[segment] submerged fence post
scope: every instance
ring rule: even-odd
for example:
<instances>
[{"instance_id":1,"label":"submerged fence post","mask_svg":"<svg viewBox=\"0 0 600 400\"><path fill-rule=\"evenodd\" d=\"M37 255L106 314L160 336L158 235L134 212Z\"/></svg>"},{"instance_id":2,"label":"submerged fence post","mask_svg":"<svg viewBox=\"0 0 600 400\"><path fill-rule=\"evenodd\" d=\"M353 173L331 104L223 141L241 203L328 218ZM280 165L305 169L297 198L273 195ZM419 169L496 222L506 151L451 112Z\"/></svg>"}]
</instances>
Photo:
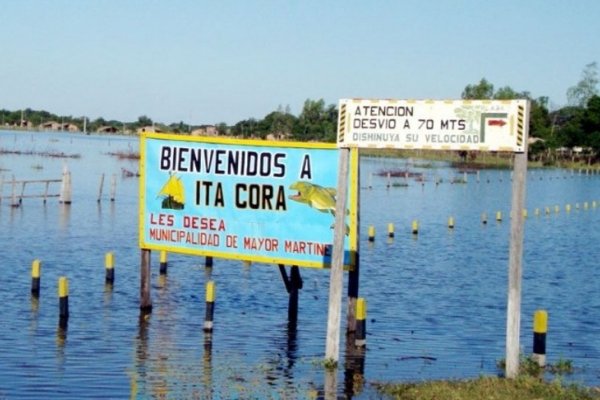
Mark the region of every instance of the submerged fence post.
<instances>
[{"instance_id":1,"label":"submerged fence post","mask_svg":"<svg viewBox=\"0 0 600 400\"><path fill-rule=\"evenodd\" d=\"M159 261L160 263L160 267L159 271L161 275L166 275L167 273L167 269L168 265L167 260L167 253L165 250L161 250L160 253L160 257Z\"/></svg>"},{"instance_id":2,"label":"submerged fence post","mask_svg":"<svg viewBox=\"0 0 600 400\"><path fill-rule=\"evenodd\" d=\"M540 367L545 367L546 363L546 340L548 321L548 315L547 311L543 310L538 310L534 313L533 336L533 354L532 358L535 360Z\"/></svg>"},{"instance_id":3,"label":"submerged fence post","mask_svg":"<svg viewBox=\"0 0 600 400\"><path fill-rule=\"evenodd\" d=\"M140 286L140 310L144 313L148 313L152 311L151 292L151 276L150 265L151 251L148 249L141 249Z\"/></svg>"},{"instance_id":4,"label":"submerged fence post","mask_svg":"<svg viewBox=\"0 0 600 400\"><path fill-rule=\"evenodd\" d=\"M101 202L102 194L103 190L104 178L105 177L104 172L101 176L100 181L98 195L97 203Z\"/></svg>"},{"instance_id":5,"label":"submerged fence post","mask_svg":"<svg viewBox=\"0 0 600 400\"><path fill-rule=\"evenodd\" d=\"M203 330L206 332L212 332L214 324L213 325L214 314L215 290L214 281L207 281L206 288L206 308L204 325Z\"/></svg>"},{"instance_id":6,"label":"submerged fence post","mask_svg":"<svg viewBox=\"0 0 600 400\"><path fill-rule=\"evenodd\" d=\"M105 256L105 267L106 271L105 278L105 283L109 284L113 284L114 282L114 253L110 252L107 252Z\"/></svg>"},{"instance_id":7,"label":"submerged fence post","mask_svg":"<svg viewBox=\"0 0 600 400\"><path fill-rule=\"evenodd\" d=\"M68 288L68 281L66 277L63 276L59 278L58 288L59 302L59 316L61 321L66 322L69 317L69 312L68 295L69 297Z\"/></svg>"},{"instance_id":8,"label":"submerged fence post","mask_svg":"<svg viewBox=\"0 0 600 400\"><path fill-rule=\"evenodd\" d=\"M367 310L366 301L364 298L358 298L356 305L356 329L355 346L360 347L364 347L366 344L366 308Z\"/></svg>"},{"instance_id":9,"label":"submerged fence post","mask_svg":"<svg viewBox=\"0 0 600 400\"><path fill-rule=\"evenodd\" d=\"M32 263L32 268L31 273L32 279L31 290L31 294L35 297L39 297L40 291L40 285L41 267L41 263L39 259L35 259Z\"/></svg>"},{"instance_id":10,"label":"submerged fence post","mask_svg":"<svg viewBox=\"0 0 600 400\"><path fill-rule=\"evenodd\" d=\"M115 201L116 193L116 189L117 179L116 174L114 174L112 175L111 184L111 188L110 201L113 202Z\"/></svg>"},{"instance_id":11,"label":"submerged fence post","mask_svg":"<svg viewBox=\"0 0 600 400\"><path fill-rule=\"evenodd\" d=\"M375 227L372 225L368 227L368 240L369 242L373 242L375 239Z\"/></svg>"},{"instance_id":12,"label":"submerged fence post","mask_svg":"<svg viewBox=\"0 0 600 400\"><path fill-rule=\"evenodd\" d=\"M11 206L14 207L19 207L20 204L18 200L17 201L16 188L16 182L14 174L12 177L12 185L11 202Z\"/></svg>"}]
</instances>

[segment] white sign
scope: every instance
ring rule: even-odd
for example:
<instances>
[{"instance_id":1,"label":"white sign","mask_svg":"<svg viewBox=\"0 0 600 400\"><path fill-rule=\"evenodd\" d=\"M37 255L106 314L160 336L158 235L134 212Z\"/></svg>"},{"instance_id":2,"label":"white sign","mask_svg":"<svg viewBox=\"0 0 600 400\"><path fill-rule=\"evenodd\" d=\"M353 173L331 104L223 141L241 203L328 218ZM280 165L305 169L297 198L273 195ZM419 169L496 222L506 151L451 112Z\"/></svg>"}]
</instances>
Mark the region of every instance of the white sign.
<instances>
[{"instance_id":1,"label":"white sign","mask_svg":"<svg viewBox=\"0 0 600 400\"><path fill-rule=\"evenodd\" d=\"M500 151L523 152L527 141L529 110L529 102L525 100L383 100L361 99L340 99L337 143L339 147L365 147L411 149Z\"/></svg>"}]
</instances>

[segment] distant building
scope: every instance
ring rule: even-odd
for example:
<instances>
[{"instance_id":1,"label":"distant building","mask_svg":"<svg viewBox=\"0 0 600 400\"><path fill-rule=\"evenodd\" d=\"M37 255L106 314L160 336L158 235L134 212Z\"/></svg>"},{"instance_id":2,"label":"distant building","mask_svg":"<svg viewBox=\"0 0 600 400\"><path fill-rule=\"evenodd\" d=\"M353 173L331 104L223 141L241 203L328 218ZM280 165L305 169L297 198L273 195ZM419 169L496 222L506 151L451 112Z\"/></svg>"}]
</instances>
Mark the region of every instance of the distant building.
<instances>
[{"instance_id":1,"label":"distant building","mask_svg":"<svg viewBox=\"0 0 600 400\"><path fill-rule=\"evenodd\" d=\"M163 130L155 126L145 126L137 129L137 134L146 133L163 133Z\"/></svg>"},{"instance_id":2,"label":"distant building","mask_svg":"<svg viewBox=\"0 0 600 400\"><path fill-rule=\"evenodd\" d=\"M39 127L40 130L51 131L59 131L76 132L81 131L77 125L70 123L59 123L55 121L47 121L47 122L40 124Z\"/></svg>"},{"instance_id":3,"label":"distant building","mask_svg":"<svg viewBox=\"0 0 600 400\"><path fill-rule=\"evenodd\" d=\"M112 126L102 126L96 131L99 133L117 133L118 131L118 129L116 127Z\"/></svg>"},{"instance_id":4,"label":"distant building","mask_svg":"<svg viewBox=\"0 0 600 400\"><path fill-rule=\"evenodd\" d=\"M290 135L285 133L277 132L279 133L271 133L267 134L266 139L266 140L273 141L280 141L289 139Z\"/></svg>"},{"instance_id":5,"label":"distant building","mask_svg":"<svg viewBox=\"0 0 600 400\"><path fill-rule=\"evenodd\" d=\"M194 136L218 136L218 131L215 125L205 125L193 130L192 129L191 135Z\"/></svg>"},{"instance_id":6,"label":"distant building","mask_svg":"<svg viewBox=\"0 0 600 400\"><path fill-rule=\"evenodd\" d=\"M63 125L62 123L61 130L63 131L72 132L76 132L80 131L79 127L77 125L70 123L64 123Z\"/></svg>"},{"instance_id":7,"label":"distant building","mask_svg":"<svg viewBox=\"0 0 600 400\"><path fill-rule=\"evenodd\" d=\"M41 130L45 130L56 131L60 130L61 126L61 124L55 121L48 121L39 125L39 127Z\"/></svg>"}]
</instances>

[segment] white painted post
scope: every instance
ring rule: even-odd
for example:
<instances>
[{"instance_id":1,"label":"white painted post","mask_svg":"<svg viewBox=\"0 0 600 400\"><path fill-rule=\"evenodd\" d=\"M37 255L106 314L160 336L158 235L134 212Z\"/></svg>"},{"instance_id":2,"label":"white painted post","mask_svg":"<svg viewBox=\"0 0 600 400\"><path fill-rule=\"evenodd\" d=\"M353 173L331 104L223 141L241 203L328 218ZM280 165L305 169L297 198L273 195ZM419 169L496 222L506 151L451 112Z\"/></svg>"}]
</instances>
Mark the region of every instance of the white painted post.
<instances>
[{"instance_id":1,"label":"white painted post","mask_svg":"<svg viewBox=\"0 0 600 400\"><path fill-rule=\"evenodd\" d=\"M63 168L63 172L61 185L61 189L59 198L59 202L66 204L71 204L72 191L71 182L71 174L66 165Z\"/></svg>"},{"instance_id":2,"label":"white painted post","mask_svg":"<svg viewBox=\"0 0 600 400\"><path fill-rule=\"evenodd\" d=\"M507 321L506 332L506 369L505 374L507 378L516 378L519 371L520 331L521 309L521 296L522 262L524 230L524 218L521 217L523 212L525 200L525 192L527 168L527 149L522 153L515 154L514 172L513 176L512 191L511 223L509 257L508 286Z\"/></svg>"},{"instance_id":3,"label":"white painted post","mask_svg":"<svg viewBox=\"0 0 600 400\"><path fill-rule=\"evenodd\" d=\"M338 362L339 358L339 349L343 277L344 251L345 226L348 178L349 157L350 149L346 148L341 148L340 153L338 172L339 173L336 200L336 210L332 259L331 265L328 318L326 346L326 360L331 361Z\"/></svg>"}]
</instances>

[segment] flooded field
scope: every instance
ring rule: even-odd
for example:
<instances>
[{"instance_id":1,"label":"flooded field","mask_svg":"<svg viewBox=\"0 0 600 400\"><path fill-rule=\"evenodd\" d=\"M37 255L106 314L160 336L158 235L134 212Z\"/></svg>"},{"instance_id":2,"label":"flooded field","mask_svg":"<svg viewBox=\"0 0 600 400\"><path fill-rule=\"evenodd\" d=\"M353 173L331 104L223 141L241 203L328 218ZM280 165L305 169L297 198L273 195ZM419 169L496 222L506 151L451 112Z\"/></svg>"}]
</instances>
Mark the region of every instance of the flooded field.
<instances>
[{"instance_id":1,"label":"flooded field","mask_svg":"<svg viewBox=\"0 0 600 400\"><path fill-rule=\"evenodd\" d=\"M65 166L72 172L72 205L59 204L58 199L25 198L20 207L11 207L9 197L0 202L0 260L3 276L0 301L4 306L0 329L0 398L315 398L323 395L327 379L323 365L330 271L303 267L297 326L287 325L288 296L277 266L218 259L207 269L204 258L169 254L168 275L159 275L158 254L152 253L152 314L140 317L140 250L138 246L138 160L122 156L137 152L137 138L67 134L0 131L0 174L3 178L3 197L11 194L10 180L60 179ZM360 222L360 295L368 302L366 350L347 352L343 336L340 366L333 382L340 397L370 398L372 381L409 381L444 378L462 378L499 373L496 363L505 357L505 337L511 179L509 170L483 170L478 175L461 173L445 164L363 157L361 163ZM597 263L600 258L600 176L580 171L547 169L528 172L523 273L521 344L523 353L531 353L533 312L539 308L549 311L547 347L548 361L571 360L576 371L566 379L589 385L600 385L600 274ZM215 329L209 337L203 331L206 282L211 279L216 283ZM58 278L68 277L70 317L66 326L59 324ZM41 260L41 292L38 299L31 296L31 266L34 259ZM107 251L115 254L115 283L106 286L104 264ZM420 174L405 178L380 176L379 171L407 169ZM367 240L367 227L375 227L375 241ZM395 238L387 238L388 223L395 225ZM416 219L420 234L413 235L410 228ZM448 229L448 218L453 217L455 228ZM487 225L481 222L483 212L487 215ZM105 175L100 202L100 182ZM499 211L503 221L495 221Z\"/></svg>"}]
</instances>

